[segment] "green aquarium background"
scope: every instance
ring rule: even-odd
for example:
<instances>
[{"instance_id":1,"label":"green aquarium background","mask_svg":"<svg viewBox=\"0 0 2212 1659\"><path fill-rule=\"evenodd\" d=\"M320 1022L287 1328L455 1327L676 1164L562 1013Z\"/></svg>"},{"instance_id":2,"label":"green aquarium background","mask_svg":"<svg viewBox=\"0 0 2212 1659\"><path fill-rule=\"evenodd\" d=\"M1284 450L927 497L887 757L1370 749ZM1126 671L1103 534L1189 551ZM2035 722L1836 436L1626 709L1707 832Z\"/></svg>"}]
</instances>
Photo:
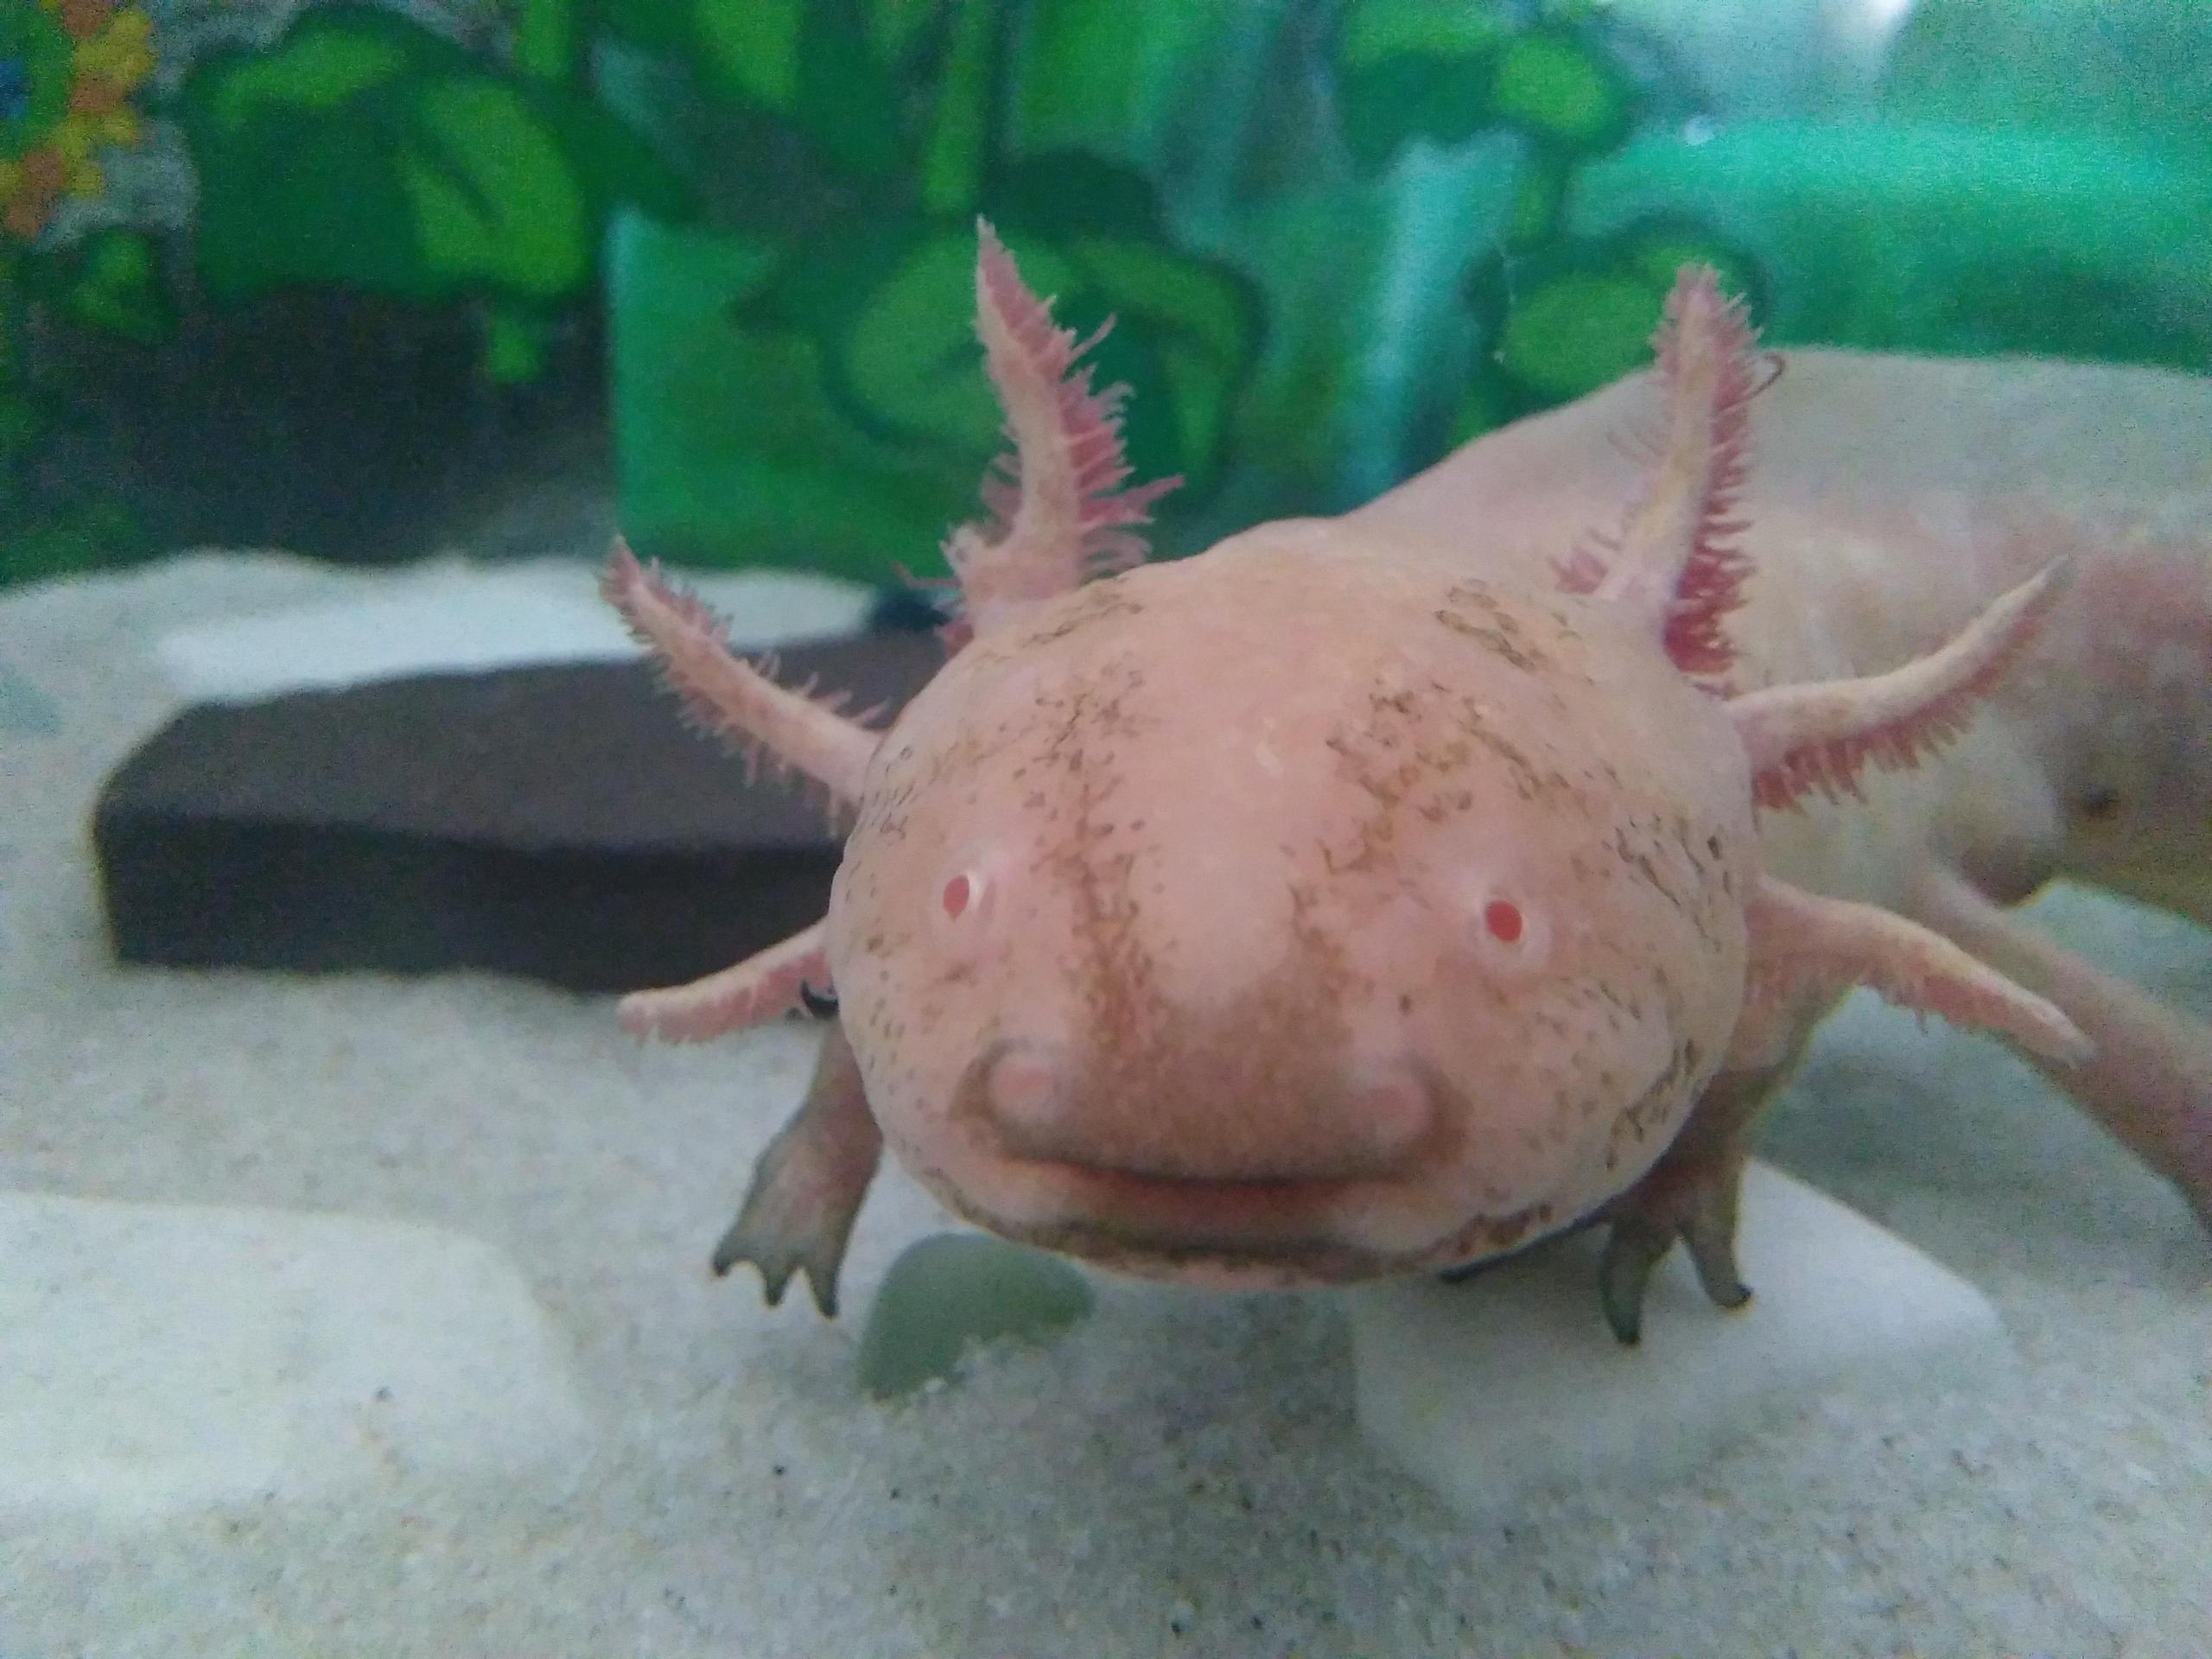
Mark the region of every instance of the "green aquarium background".
<instances>
[{"instance_id":1,"label":"green aquarium background","mask_svg":"<svg viewBox=\"0 0 2212 1659\"><path fill-rule=\"evenodd\" d=\"M971 327L974 221L988 216L1070 324L1118 319L1099 359L1135 391L1129 435L1141 474L1181 474L1157 539L1172 554L1265 516L1349 506L1492 426L1580 396L1638 364L1672 271L1688 258L1716 264L1774 342L1962 354L2024 353L2212 369L2212 8L2197 0L505 0L258 4L250 0L0 0L0 582L123 564L193 545L269 546L345 563L398 562L448 544L492 553L567 552L618 522L641 552L692 565L783 564L875 581L931 568L998 442ZM599 516L508 515L496 546L471 540L494 501L600 501Z\"/></svg>"}]
</instances>

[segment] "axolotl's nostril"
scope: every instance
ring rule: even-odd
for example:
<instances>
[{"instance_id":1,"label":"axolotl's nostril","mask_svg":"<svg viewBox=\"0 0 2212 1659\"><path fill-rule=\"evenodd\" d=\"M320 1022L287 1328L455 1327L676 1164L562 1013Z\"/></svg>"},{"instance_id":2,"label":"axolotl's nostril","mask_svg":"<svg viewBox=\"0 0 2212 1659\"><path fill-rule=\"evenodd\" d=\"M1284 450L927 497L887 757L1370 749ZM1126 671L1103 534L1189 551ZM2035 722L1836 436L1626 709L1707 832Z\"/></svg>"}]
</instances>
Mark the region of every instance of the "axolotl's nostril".
<instances>
[{"instance_id":1,"label":"axolotl's nostril","mask_svg":"<svg viewBox=\"0 0 2212 1659\"><path fill-rule=\"evenodd\" d=\"M1426 1080L1401 1065L1382 1070L1353 1087L1348 1103L1349 1129L1377 1164L1392 1165L1410 1155L1430 1135L1435 1123L1436 1095Z\"/></svg>"},{"instance_id":2,"label":"axolotl's nostril","mask_svg":"<svg viewBox=\"0 0 2212 1659\"><path fill-rule=\"evenodd\" d=\"M988 1067L985 1096L996 1124L1022 1139L1048 1132L1061 1094L1062 1067L1046 1053L1030 1047L1008 1047Z\"/></svg>"}]
</instances>

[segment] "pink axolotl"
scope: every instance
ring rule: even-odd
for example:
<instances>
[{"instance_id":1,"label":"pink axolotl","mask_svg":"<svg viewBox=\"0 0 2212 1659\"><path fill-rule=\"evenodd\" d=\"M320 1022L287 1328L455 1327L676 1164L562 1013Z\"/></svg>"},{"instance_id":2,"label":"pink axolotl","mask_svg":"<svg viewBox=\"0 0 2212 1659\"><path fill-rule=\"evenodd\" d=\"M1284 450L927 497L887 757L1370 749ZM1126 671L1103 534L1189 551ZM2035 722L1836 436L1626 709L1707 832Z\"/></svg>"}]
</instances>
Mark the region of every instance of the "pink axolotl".
<instances>
[{"instance_id":1,"label":"pink axolotl","mask_svg":"<svg viewBox=\"0 0 2212 1659\"><path fill-rule=\"evenodd\" d=\"M1956 736L2068 591L2057 564L1994 593L1947 640L1839 675L1740 689L1730 626L1751 568L1736 537L1751 403L1773 369L1707 271L1683 275L1657 341L1659 404L1622 512L1551 525L1541 558L1496 556L1482 512L1424 510L1262 524L1187 560L1146 565L1137 532L1162 485L1128 487L1118 407L984 226L976 281L979 335L1014 450L985 483L989 515L946 543L963 608L945 668L879 734L732 657L713 618L618 547L606 590L700 718L819 783L853 820L825 919L781 945L695 984L626 998L627 1028L694 1041L787 1012L811 987L837 999L805 1103L766 1151L715 1265L756 1264L772 1304L802 1268L823 1313L883 1146L953 1211L996 1233L1136 1274L1220 1286L1300 1286L1466 1268L1587 1221L1625 1217L1654 1182L1712 1208L1708 1189L1659 1164L1715 1082L1772 1068L1806 1015L1856 984L2072 1065L2091 1047L2066 1013L1929 929L1876 904L1813 893L1767 867L1759 812L1916 760ZM1729 1252L1691 1230L1709 1289L1740 1302ZM1633 1307L1637 1257L1608 1265L1608 1306Z\"/></svg>"}]
</instances>

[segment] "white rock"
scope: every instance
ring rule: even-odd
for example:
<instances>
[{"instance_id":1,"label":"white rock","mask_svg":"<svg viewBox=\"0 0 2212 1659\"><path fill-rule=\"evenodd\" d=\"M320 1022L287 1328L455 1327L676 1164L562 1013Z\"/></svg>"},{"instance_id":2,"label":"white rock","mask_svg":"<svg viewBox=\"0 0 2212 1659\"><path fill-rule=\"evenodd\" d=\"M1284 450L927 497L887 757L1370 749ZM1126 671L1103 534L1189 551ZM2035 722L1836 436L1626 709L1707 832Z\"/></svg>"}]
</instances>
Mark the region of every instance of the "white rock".
<instances>
[{"instance_id":1,"label":"white rock","mask_svg":"<svg viewBox=\"0 0 2212 1659\"><path fill-rule=\"evenodd\" d=\"M1993 1306L1974 1287L1846 1207L1773 1169L1754 1162L1743 1196L1738 1262L1755 1296L1743 1310L1725 1313L1706 1300L1679 1249L1653 1277L1639 1347L1618 1344L1600 1317L1594 1280L1601 1234L1567 1238L1462 1283L1411 1282L1350 1294L1359 1418L1367 1433L1410 1471L1473 1519L1491 1519L1539 1491L1662 1486L1689 1475L1742 1437L1843 1389L1916 1392L1981 1377L2015 1357Z\"/></svg>"},{"instance_id":2,"label":"white rock","mask_svg":"<svg viewBox=\"0 0 2212 1659\"><path fill-rule=\"evenodd\" d=\"M421 673L470 671L544 663L620 660L640 654L614 613L597 594L598 567L578 561L543 561L493 569L442 560L404 571L362 577L360 592L349 597L246 617L199 623L174 630L158 639L156 653L172 683L189 699L244 702L303 689L330 689ZM730 620L733 639L743 649L853 631L861 624L872 599L868 590L856 583L800 572L765 570L683 575Z\"/></svg>"},{"instance_id":3,"label":"white rock","mask_svg":"<svg viewBox=\"0 0 2212 1659\"><path fill-rule=\"evenodd\" d=\"M401 1475L574 1465L589 1435L563 1344L509 1262L481 1241L424 1225L302 1212L142 1205L10 1192L0 1199L0 1516L74 1514L104 1522L157 1521L181 1510L275 1495L282 1498Z\"/></svg>"}]
</instances>

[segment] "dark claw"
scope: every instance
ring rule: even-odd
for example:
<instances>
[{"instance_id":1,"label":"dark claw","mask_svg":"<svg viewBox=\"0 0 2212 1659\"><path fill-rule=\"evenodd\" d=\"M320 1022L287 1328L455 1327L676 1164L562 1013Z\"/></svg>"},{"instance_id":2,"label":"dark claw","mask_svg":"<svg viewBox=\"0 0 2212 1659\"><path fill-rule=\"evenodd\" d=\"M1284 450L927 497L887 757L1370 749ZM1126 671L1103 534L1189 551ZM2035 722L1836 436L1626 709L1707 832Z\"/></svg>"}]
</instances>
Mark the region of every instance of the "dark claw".
<instances>
[{"instance_id":1,"label":"dark claw","mask_svg":"<svg viewBox=\"0 0 2212 1659\"><path fill-rule=\"evenodd\" d=\"M726 1277L739 1263L747 1259L739 1236L740 1224L733 1223L718 1242L711 1258L711 1269L717 1278Z\"/></svg>"},{"instance_id":2,"label":"dark claw","mask_svg":"<svg viewBox=\"0 0 2212 1659\"><path fill-rule=\"evenodd\" d=\"M791 1255L759 1249L749 1235L747 1213L741 1213L717 1243L710 1264L716 1277L725 1277L739 1265L749 1262L759 1269L762 1277L765 1300L772 1308L779 1304L798 1263Z\"/></svg>"},{"instance_id":3,"label":"dark claw","mask_svg":"<svg viewBox=\"0 0 2212 1659\"><path fill-rule=\"evenodd\" d=\"M1613 1223L1601 1260L1599 1273L1601 1306L1609 1328L1624 1346L1640 1343L1642 1307L1652 1274L1672 1246L1672 1238L1665 1232L1641 1220L1625 1217Z\"/></svg>"},{"instance_id":4,"label":"dark claw","mask_svg":"<svg viewBox=\"0 0 2212 1659\"><path fill-rule=\"evenodd\" d=\"M1751 1292L1741 1281L1735 1255L1741 1182L1739 1173L1736 1178L1702 1185L1694 1191L1688 1211L1679 1222L1679 1232L1687 1245L1700 1281L1708 1297L1723 1309L1738 1309L1750 1300Z\"/></svg>"},{"instance_id":5,"label":"dark claw","mask_svg":"<svg viewBox=\"0 0 2212 1659\"><path fill-rule=\"evenodd\" d=\"M1701 1286L1710 1300L1723 1309L1736 1310L1747 1304L1752 1293L1741 1281L1735 1257L1732 1225L1715 1225L1710 1217L1700 1215L1694 1217L1682 1228L1682 1236Z\"/></svg>"}]
</instances>

